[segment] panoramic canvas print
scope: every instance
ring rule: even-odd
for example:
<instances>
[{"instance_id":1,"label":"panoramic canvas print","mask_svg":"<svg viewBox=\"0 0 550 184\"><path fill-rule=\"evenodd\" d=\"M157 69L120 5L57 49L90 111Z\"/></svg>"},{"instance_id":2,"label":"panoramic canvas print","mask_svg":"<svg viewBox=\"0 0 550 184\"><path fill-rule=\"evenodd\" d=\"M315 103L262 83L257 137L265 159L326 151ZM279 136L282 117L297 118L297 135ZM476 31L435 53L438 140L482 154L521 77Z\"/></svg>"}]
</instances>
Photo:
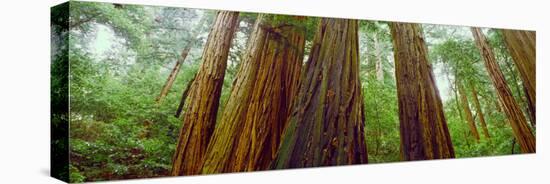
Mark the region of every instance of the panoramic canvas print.
<instances>
[{"instance_id":1,"label":"panoramic canvas print","mask_svg":"<svg viewBox=\"0 0 550 184\"><path fill-rule=\"evenodd\" d=\"M536 152L536 126L535 31L502 29L318 17L122 4L71 1L51 8L51 175L66 182L82 182L170 176L182 176L317 167L521 154Z\"/></svg>"}]
</instances>

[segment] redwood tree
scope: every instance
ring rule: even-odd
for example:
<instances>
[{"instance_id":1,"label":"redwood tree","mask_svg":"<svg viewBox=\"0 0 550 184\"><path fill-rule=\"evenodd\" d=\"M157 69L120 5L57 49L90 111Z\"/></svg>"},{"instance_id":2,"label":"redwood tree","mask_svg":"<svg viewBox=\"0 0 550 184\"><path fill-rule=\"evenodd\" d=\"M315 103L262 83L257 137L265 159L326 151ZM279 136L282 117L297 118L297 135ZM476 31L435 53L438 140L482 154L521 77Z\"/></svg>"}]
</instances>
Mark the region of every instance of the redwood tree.
<instances>
[{"instance_id":1,"label":"redwood tree","mask_svg":"<svg viewBox=\"0 0 550 184\"><path fill-rule=\"evenodd\" d=\"M425 44L420 25L411 23L391 23L391 32L394 46L395 68L398 98L400 126L401 146L402 160L418 160L448 158L454 158L454 151L443 110L441 99L435 81L431 67L428 61L427 49Z\"/></svg>"},{"instance_id":2,"label":"redwood tree","mask_svg":"<svg viewBox=\"0 0 550 184\"><path fill-rule=\"evenodd\" d=\"M472 27L471 29L477 46L480 51L482 57L486 68L497 93L500 101L511 125L513 131L516 139L521 147L522 152L527 153L532 153L536 152L536 140L527 123L526 119L519 106L513 97L510 89L506 83L504 76L498 65L494 54L485 37L479 28Z\"/></svg>"},{"instance_id":3,"label":"redwood tree","mask_svg":"<svg viewBox=\"0 0 550 184\"><path fill-rule=\"evenodd\" d=\"M193 82L190 87L184 109L183 120L183 125L180 131L179 139L173 159L172 171L171 175L191 175L199 173L201 164L205 154L207 146L215 124L216 118L226 65L229 49L236 29L238 24L238 12L221 11L217 13L213 26L209 34L202 56L203 60Z\"/></svg>"},{"instance_id":4,"label":"redwood tree","mask_svg":"<svg viewBox=\"0 0 550 184\"><path fill-rule=\"evenodd\" d=\"M202 173L211 173L249 171L267 169L275 154L279 145L282 130L286 124L292 101L297 91L300 72L302 63L305 40L305 30L303 26L298 25L302 17L293 17L277 16L279 19L287 19L287 21L277 23L273 21L276 16L271 15L259 15L249 42L246 56L242 64L219 125L217 125L207 151L207 156L202 169Z\"/></svg>"},{"instance_id":5,"label":"redwood tree","mask_svg":"<svg viewBox=\"0 0 550 184\"><path fill-rule=\"evenodd\" d=\"M190 40L186 43L185 47L181 50L180 56L177 60L164 85L161 90L161 91L159 95L156 99L157 104L158 103L162 102L162 99L167 95L173 84L181 68L182 63L184 62L190 51L193 46L194 46L201 29L203 25L206 21L207 19L205 14L198 23L196 28L194 29Z\"/></svg>"},{"instance_id":6,"label":"redwood tree","mask_svg":"<svg viewBox=\"0 0 550 184\"><path fill-rule=\"evenodd\" d=\"M463 110L466 116L466 119L472 135L475 139L477 141L479 141L480 137L478 131L470 108L468 99L462 83L461 82L457 80L457 84L458 90L460 94L460 99Z\"/></svg>"},{"instance_id":7,"label":"redwood tree","mask_svg":"<svg viewBox=\"0 0 550 184\"><path fill-rule=\"evenodd\" d=\"M520 74L526 94L531 118L531 122L533 126L536 124L536 33L533 31L511 30L501 30L505 43L511 55Z\"/></svg>"},{"instance_id":8,"label":"redwood tree","mask_svg":"<svg viewBox=\"0 0 550 184\"><path fill-rule=\"evenodd\" d=\"M364 114L362 102L361 86L359 78L358 29L357 20L323 18L320 22L313 43L311 52L301 78L301 83L298 95L295 101L289 123L284 132L281 144L275 159L271 164L272 168L280 169L287 168L296 168L367 163L367 152L364 134Z\"/></svg>"},{"instance_id":9,"label":"redwood tree","mask_svg":"<svg viewBox=\"0 0 550 184\"><path fill-rule=\"evenodd\" d=\"M481 125L484 136L488 139L490 138L490 135L488 130L486 121L480 104L479 99L478 93L476 87L473 83L470 83L472 93L474 104L476 110L477 118L478 118Z\"/></svg>"}]
</instances>

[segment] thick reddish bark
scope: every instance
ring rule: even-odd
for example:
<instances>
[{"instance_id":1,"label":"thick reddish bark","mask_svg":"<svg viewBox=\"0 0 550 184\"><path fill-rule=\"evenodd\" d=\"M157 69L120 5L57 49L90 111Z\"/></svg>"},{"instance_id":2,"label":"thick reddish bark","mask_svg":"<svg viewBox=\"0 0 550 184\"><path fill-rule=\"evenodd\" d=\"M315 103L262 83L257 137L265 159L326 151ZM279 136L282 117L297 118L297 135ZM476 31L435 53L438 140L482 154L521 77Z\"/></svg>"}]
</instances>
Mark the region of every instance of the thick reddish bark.
<instances>
[{"instance_id":1,"label":"thick reddish bark","mask_svg":"<svg viewBox=\"0 0 550 184\"><path fill-rule=\"evenodd\" d=\"M391 23L391 30L393 41L395 57L395 70L397 86L400 124L401 146L402 160L419 160L449 158L454 158L454 150L444 114L439 92L435 84L433 73L428 61L427 50L421 30L420 25L407 23Z\"/></svg>"},{"instance_id":2,"label":"thick reddish bark","mask_svg":"<svg viewBox=\"0 0 550 184\"><path fill-rule=\"evenodd\" d=\"M305 41L305 29L287 22L279 23L272 25L272 16L260 15L255 25L254 32L250 38L246 56L242 64L220 123L216 128L207 151L207 157L202 169L202 173L214 173L227 172L250 171L267 169L275 154L279 145L282 130L285 126L293 98L296 94L303 57L303 53ZM288 19L299 21L300 17L288 17Z\"/></svg>"},{"instance_id":3,"label":"thick reddish bark","mask_svg":"<svg viewBox=\"0 0 550 184\"><path fill-rule=\"evenodd\" d=\"M482 128L485 138L490 139L490 135L488 130L486 121L485 120L484 114L481 107L479 100L479 97L477 91L476 86L471 83L470 85L471 87L474 103L476 110L477 118L478 118Z\"/></svg>"},{"instance_id":4,"label":"thick reddish bark","mask_svg":"<svg viewBox=\"0 0 550 184\"><path fill-rule=\"evenodd\" d=\"M361 89L359 77L358 33L357 20L322 18L313 42L313 46L302 76L300 88L289 120L289 124L283 135L282 142L275 160L271 163L271 167L277 169L356 164L367 163L367 152L364 134L364 120Z\"/></svg>"},{"instance_id":5,"label":"thick reddish bark","mask_svg":"<svg viewBox=\"0 0 550 184\"><path fill-rule=\"evenodd\" d=\"M225 72L229 50L233 36L238 24L238 12L219 11L217 15L203 51L203 61L189 90L188 97L185 104L183 118L183 125L180 131L179 139L173 159L172 175L193 175L199 173L202 161L205 155L207 146L214 128Z\"/></svg>"},{"instance_id":6,"label":"thick reddish bark","mask_svg":"<svg viewBox=\"0 0 550 184\"><path fill-rule=\"evenodd\" d=\"M477 141L479 141L480 137L472 114L467 96L467 95L461 82L460 81L456 81L457 83L458 90L460 94L461 104L463 108L464 114L465 112L467 122L470 129L471 136L472 135L475 139Z\"/></svg>"},{"instance_id":7,"label":"thick reddish bark","mask_svg":"<svg viewBox=\"0 0 550 184\"><path fill-rule=\"evenodd\" d=\"M520 74L526 94L530 118L533 126L537 125L536 124L536 35L535 31L508 30L504 29L501 32L507 47L511 55Z\"/></svg>"},{"instance_id":8,"label":"thick reddish bark","mask_svg":"<svg viewBox=\"0 0 550 184\"><path fill-rule=\"evenodd\" d=\"M536 152L536 140L527 123L526 119L519 106L513 97L510 89L506 83L504 76L497 63L494 54L485 37L479 28L471 28L474 37L478 48L484 61L485 66L488 72L492 82L497 92L500 101L507 116L515 136L521 148L522 152L527 153L532 153Z\"/></svg>"}]
</instances>

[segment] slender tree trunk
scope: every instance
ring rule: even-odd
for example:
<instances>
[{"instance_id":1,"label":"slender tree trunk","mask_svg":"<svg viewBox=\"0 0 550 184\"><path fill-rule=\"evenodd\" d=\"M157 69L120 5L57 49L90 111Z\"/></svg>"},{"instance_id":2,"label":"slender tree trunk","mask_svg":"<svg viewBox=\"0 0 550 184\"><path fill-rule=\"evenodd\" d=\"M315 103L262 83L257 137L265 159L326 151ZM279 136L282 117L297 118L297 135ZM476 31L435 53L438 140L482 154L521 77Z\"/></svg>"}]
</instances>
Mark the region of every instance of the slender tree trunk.
<instances>
[{"instance_id":1,"label":"slender tree trunk","mask_svg":"<svg viewBox=\"0 0 550 184\"><path fill-rule=\"evenodd\" d=\"M177 60L163 87L160 94L159 95L156 99L156 103L161 103L163 98L167 95L173 84L181 68L181 66L185 60L189 53L191 49L195 44L197 40L197 38L200 32L200 30L207 19L204 15L198 23L197 26L193 31L193 33L190 40L189 41L182 50L180 56Z\"/></svg>"},{"instance_id":2,"label":"slender tree trunk","mask_svg":"<svg viewBox=\"0 0 550 184\"><path fill-rule=\"evenodd\" d=\"M383 82L384 78L382 58L381 54L382 54L380 50L380 46L377 34L374 34L374 43L376 59L376 76L377 80Z\"/></svg>"},{"instance_id":3,"label":"slender tree trunk","mask_svg":"<svg viewBox=\"0 0 550 184\"><path fill-rule=\"evenodd\" d=\"M460 121L464 121L461 110L459 101L458 88L456 85L457 84L456 81L458 77L457 77L458 75L456 70L454 70L455 82L452 81L450 77L451 72L449 68L452 67L447 64L449 63L443 62L445 65L443 69L446 77L450 86L452 92L453 92L455 100L455 105L456 110L459 115L460 119Z\"/></svg>"},{"instance_id":4,"label":"slender tree trunk","mask_svg":"<svg viewBox=\"0 0 550 184\"><path fill-rule=\"evenodd\" d=\"M495 106L497 112L500 113L504 113L503 110L502 105L498 99L494 99L493 97L493 100L492 100Z\"/></svg>"},{"instance_id":5,"label":"slender tree trunk","mask_svg":"<svg viewBox=\"0 0 550 184\"><path fill-rule=\"evenodd\" d=\"M517 102L520 107L520 108L524 107L523 112L529 113L531 115L530 111L529 100L528 94L526 92L524 87L520 86L519 78L516 74L516 71L514 70L512 61L505 59L503 63L504 63L505 69L511 74L510 78L512 83L510 87L512 94L514 94L514 89L517 95ZM533 121L535 120L531 119L531 123L535 122ZM528 117L532 118L532 115ZM525 95L522 95L522 91L523 93ZM532 124L533 126L534 128L534 124Z\"/></svg>"},{"instance_id":6,"label":"slender tree trunk","mask_svg":"<svg viewBox=\"0 0 550 184\"><path fill-rule=\"evenodd\" d=\"M456 82L453 82L451 79L449 73L451 72L447 69L451 66L446 66L445 68L444 66L445 73L447 78L450 85L451 90L453 93L455 97L456 107L455 105L456 110L459 115L461 121L465 120L464 119L462 115L462 113L460 109L459 97L458 92L458 87L456 86ZM456 71L454 75L455 77L455 81L457 77Z\"/></svg>"},{"instance_id":7,"label":"slender tree trunk","mask_svg":"<svg viewBox=\"0 0 550 184\"><path fill-rule=\"evenodd\" d=\"M364 114L359 76L358 29L357 20L322 18L314 39L312 49L303 73L299 93L294 104L292 114L289 119L289 124L285 130L280 147L275 159L270 166L277 169L356 164L367 163L367 152L364 134Z\"/></svg>"},{"instance_id":8,"label":"slender tree trunk","mask_svg":"<svg viewBox=\"0 0 550 184\"><path fill-rule=\"evenodd\" d=\"M203 60L189 91L188 97L185 105L183 117L183 125L180 131L179 139L174 156L171 175L190 175L199 174L201 163L205 155L207 146L214 128L225 72L229 50L234 34L238 24L238 12L219 11L217 15L203 51Z\"/></svg>"},{"instance_id":9,"label":"slender tree trunk","mask_svg":"<svg viewBox=\"0 0 550 184\"><path fill-rule=\"evenodd\" d=\"M504 76L497 63L494 55L485 37L479 28L471 28L472 32L475 38L476 44L479 49L490 77L499 97L499 99L504 108L504 111L508 117L510 123L515 136L521 148L522 152L527 153L532 153L536 152L536 140L527 123L526 119L517 103L513 97L510 89L506 83Z\"/></svg>"},{"instance_id":10,"label":"slender tree trunk","mask_svg":"<svg viewBox=\"0 0 550 184\"><path fill-rule=\"evenodd\" d=\"M463 110L466 116L466 119L472 135L475 139L477 141L479 141L480 137L476 127L475 123L471 110L469 106L469 101L468 103L467 95L462 84L459 80L457 80L455 81L459 91L461 100L461 104L463 108Z\"/></svg>"},{"instance_id":11,"label":"slender tree trunk","mask_svg":"<svg viewBox=\"0 0 550 184\"><path fill-rule=\"evenodd\" d=\"M375 115L376 121L376 130L375 141L376 145L374 153L376 155L378 155L380 146L381 146L381 141L382 131L380 119L380 108L376 108L376 117ZM378 107L380 106L378 96L377 94L373 94L375 99L374 99L376 107Z\"/></svg>"},{"instance_id":12,"label":"slender tree trunk","mask_svg":"<svg viewBox=\"0 0 550 184\"><path fill-rule=\"evenodd\" d=\"M275 154L279 145L282 129L285 127L293 98L296 94L303 57L303 53L305 41L305 29L286 24L272 25L270 18L260 14L256 24L248 46L246 57L242 64L220 123L216 128L208 148L205 162L202 169L202 173L212 173L262 170L267 169ZM298 20L303 17L292 17Z\"/></svg>"},{"instance_id":13,"label":"slender tree trunk","mask_svg":"<svg viewBox=\"0 0 550 184\"><path fill-rule=\"evenodd\" d=\"M374 53L376 58L375 63L375 75L378 82L383 83L384 81L384 75L383 71L382 58L380 49L380 45L378 37L378 33L373 34L374 46ZM376 128L375 143L376 146L374 152L375 155L378 155L379 149L381 142L381 127L379 113L380 113L379 108L376 108L376 123L377 121ZM374 95L375 99L375 103L377 107L379 106L378 101L377 95L375 93Z\"/></svg>"},{"instance_id":14,"label":"slender tree trunk","mask_svg":"<svg viewBox=\"0 0 550 184\"><path fill-rule=\"evenodd\" d=\"M536 33L532 31L510 30L502 29L501 32L507 47L511 55L520 74L526 93L531 118L531 122L534 128L536 124L536 56Z\"/></svg>"},{"instance_id":15,"label":"slender tree trunk","mask_svg":"<svg viewBox=\"0 0 550 184\"><path fill-rule=\"evenodd\" d=\"M189 81L184 89L184 90L181 97L180 102L176 111L175 116L177 118L179 118L183 110L185 103L186 100L188 96L189 92L190 89L196 77L196 73L195 76Z\"/></svg>"},{"instance_id":16,"label":"slender tree trunk","mask_svg":"<svg viewBox=\"0 0 550 184\"><path fill-rule=\"evenodd\" d=\"M462 113L460 109L459 97L458 92L456 85L455 84L455 89L453 89L453 90L455 97L456 105L456 109L459 115L461 121L465 121L464 120Z\"/></svg>"},{"instance_id":17,"label":"slender tree trunk","mask_svg":"<svg viewBox=\"0 0 550 184\"><path fill-rule=\"evenodd\" d=\"M475 85L474 85L471 83L470 85L472 92L474 103L476 110L477 116L482 127L483 133L485 137L485 138L490 139L490 136L485 119L484 114L481 107L478 96L477 91Z\"/></svg>"},{"instance_id":18,"label":"slender tree trunk","mask_svg":"<svg viewBox=\"0 0 550 184\"><path fill-rule=\"evenodd\" d=\"M449 158L454 158L454 151L443 110L441 99L435 83L432 70L429 64L427 54L427 49L421 31L420 25L407 23L391 23L391 32L393 40L395 63L395 73L396 77L399 109L401 145L402 160L419 160Z\"/></svg>"},{"instance_id":19,"label":"slender tree trunk","mask_svg":"<svg viewBox=\"0 0 550 184\"><path fill-rule=\"evenodd\" d=\"M369 58L369 54L371 51L369 49L369 41L368 37L369 37L368 33L365 33L364 35L366 40L364 44L365 52L364 56L365 60L365 65L368 66L370 61ZM361 56L363 56L362 54Z\"/></svg>"},{"instance_id":20,"label":"slender tree trunk","mask_svg":"<svg viewBox=\"0 0 550 184\"><path fill-rule=\"evenodd\" d=\"M375 111L375 115L376 127L372 127L375 129L375 136L374 134L375 142L374 155L377 156L378 156L380 145L381 147L381 138L382 134L381 130L380 113L380 108L375 108L374 111ZM373 93L374 98L375 106L378 107L380 106L378 97L378 93Z\"/></svg>"},{"instance_id":21,"label":"slender tree trunk","mask_svg":"<svg viewBox=\"0 0 550 184\"><path fill-rule=\"evenodd\" d=\"M453 85L452 90L454 94L455 102L455 106L456 110L459 115L460 119L460 122L464 122L464 118L462 114L461 105L461 101L459 97L458 90L457 81L456 83L457 78L455 77L455 82L452 82L449 78L449 84L451 84ZM468 132L464 132L464 139L467 145L470 145L470 141ZM456 72L455 71L455 76L456 76Z\"/></svg>"},{"instance_id":22,"label":"slender tree trunk","mask_svg":"<svg viewBox=\"0 0 550 184\"><path fill-rule=\"evenodd\" d=\"M484 97L485 99L486 100L493 104L494 105L493 107L495 108L488 108L492 110L491 113L504 114L506 114L503 112L503 108L498 98L499 97L494 98L488 97ZM508 118L507 120L507 116L504 120L504 121L497 123L499 124L494 124L496 125L500 128L501 128L509 124L510 124ZM486 111L489 112L487 108L486 107Z\"/></svg>"},{"instance_id":23,"label":"slender tree trunk","mask_svg":"<svg viewBox=\"0 0 550 184\"><path fill-rule=\"evenodd\" d=\"M524 84L523 86L524 92L526 95L527 102L528 108L528 112L531 124L534 129L536 126L536 105L534 101L531 101L534 99L531 99L531 95L528 91L527 87Z\"/></svg>"}]
</instances>

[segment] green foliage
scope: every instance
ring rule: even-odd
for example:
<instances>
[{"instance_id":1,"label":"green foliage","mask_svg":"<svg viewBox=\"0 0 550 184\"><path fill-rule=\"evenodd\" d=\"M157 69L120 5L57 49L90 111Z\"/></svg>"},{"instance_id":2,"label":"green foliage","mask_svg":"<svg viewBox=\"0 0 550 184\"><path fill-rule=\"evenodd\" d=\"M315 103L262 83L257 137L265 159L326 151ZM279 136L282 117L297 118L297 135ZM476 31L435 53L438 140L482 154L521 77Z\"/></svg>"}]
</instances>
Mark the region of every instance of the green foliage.
<instances>
[{"instance_id":1,"label":"green foliage","mask_svg":"<svg viewBox=\"0 0 550 184\"><path fill-rule=\"evenodd\" d=\"M69 145L68 141L69 123L69 119L68 115L69 111L69 89L68 84L69 80L68 76L69 68L69 57L67 45L69 41L68 32L68 20L69 16L67 12L69 6L68 2L52 8L51 22L52 30L51 41L52 56L50 85L51 109L51 114L50 118L51 122L50 126L52 133L50 144L51 144L51 175L54 177L67 182L70 178L70 175L68 155Z\"/></svg>"},{"instance_id":2,"label":"green foliage","mask_svg":"<svg viewBox=\"0 0 550 184\"><path fill-rule=\"evenodd\" d=\"M366 122L365 128L366 140L369 157L369 163L395 162L400 160L400 146L399 121L397 99L396 83L391 71L393 68L391 39L388 25L382 22L370 21L360 21L360 49L361 59L360 78L362 82L364 101L365 120ZM380 62L382 66L381 70L384 76L383 80L378 79L376 73L376 62ZM377 41L377 45L373 44Z\"/></svg>"},{"instance_id":3,"label":"green foliage","mask_svg":"<svg viewBox=\"0 0 550 184\"><path fill-rule=\"evenodd\" d=\"M519 153L519 145L513 146L514 142L511 128L506 121L504 114L494 111L486 111L485 117L488 121L487 123L491 139L487 139L482 136L481 140L477 143L473 138L469 129L466 121L460 118L456 109L457 108L446 108L445 112L452 139L455 152L457 158L475 157L484 156L492 156L512 154ZM447 102L444 106L451 107L456 103L454 99Z\"/></svg>"},{"instance_id":4,"label":"green foliage","mask_svg":"<svg viewBox=\"0 0 550 184\"><path fill-rule=\"evenodd\" d=\"M71 150L71 159L74 167L86 177L87 181L123 178L149 177L166 175L170 167L170 163L181 121L173 116L176 105L179 100L180 91L175 90L168 94L165 100L173 103L156 105L154 100L163 82L157 79L165 78L152 69L140 70L130 70L127 76L113 76L114 71L107 69L105 62L95 62L87 56L71 50L71 122ZM182 89L197 68L197 65L185 65L175 82L174 89Z\"/></svg>"},{"instance_id":5,"label":"green foliage","mask_svg":"<svg viewBox=\"0 0 550 184\"><path fill-rule=\"evenodd\" d=\"M161 56L158 49L139 50L144 48L132 45L161 41L165 37L142 37L153 23L150 13L163 8L148 10L141 6L122 5L122 7L103 3L75 3L70 6L75 9L70 16L83 18L99 13L94 19L81 24L81 28L71 27L68 57L70 62L70 106L70 156L71 160L70 175L71 182L96 181L112 179L155 177L167 175L181 124L181 120L173 116L184 87L198 69L197 53L193 52L183 65L172 89L163 100L168 103L156 104L155 100L176 58L144 57L146 53ZM114 52L103 53L104 58L93 54L93 48L88 45L95 38L93 25L109 25L115 32L115 38L128 40L127 44L115 44L110 47ZM137 57L120 57L120 51L138 53ZM182 35L171 42L185 42L189 36Z\"/></svg>"},{"instance_id":6,"label":"green foliage","mask_svg":"<svg viewBox=\"0 0 550 184\"><path fill-rule=\"evenodd\" d=\"M74 183L80 183L85 181L86 177L80 173L78 169L72 165L69 166L70 170L69 169L70 173L70 181Z\"/></svg>"},{"instance_id":7,"label":"green foliage","mask_svg":"<svg viewBox=\"0 0 550 184\"><path fill-rule=\"evenodd\" d=\"M71 182L99 181L111 179L140 178L168 175L182 121L174 116L184 88L194 76L200 66L202 50L216 12L190 9L82 2L70 2L71 15L67 20L53 18L52 22L69 22L70 27L54 26L56 33L51 39L59 43L52 46L53 50L69 50L53 54L52 76L57 76L63 66L70 65L70 76L52 78L52 88L60 91L52 90L52 99L65 98L61 91L70 89L70 115L52 117L52 125L57 126L70 118L70 141L69 145L71 163L68 169ZM514 141L510 127L505 116L494 108L496 96L474 43L465 30L446 26L423 25L431 61L438 81L449 81L447 86L437 86L441 89L448 88L453 92L453 80L462 81L471 100L470 88L476 87L492 139L482 139L479 143L472 139L456 96L452 93L442 93L446 98L443 106L457 157L487 156L519 153L519 147ZM398 108L391 35L388 23L373 21L359 21L360 73L366 122L365 131L370 163L396 162L400 160L400 146ZM240 24L231 47L221 95L218 119L222 114L243 57L248 38L251 33L258 14L254 13L242 13L240 17ZM490 31L489 38L516 99L521 100L523 96L516 70L498 34ZM290 24L304 27L306 31L305 61L320 18L310 17L300 22L291 16L271 15L267 17L270 24ZM183 48L193 39L197 40L182 66L172 88L162 102L157 104L155 100ZM98 53L93 44L98 38L98 27L105 27L114 39L109 41L112 45L104 52ZM66 33L71 41L68 48L61 47L63 40ZM377 78L376 62L381 63L382 79ZM199 30L198 38L193 38L193 30ZM68 78L71 84L65 87L61 85ZM197 24L202 18L206 20L203 26ZM476 121L480 118L473 112ZM61 29L64 33L57 35Z\"/></svg>"},{"instance_id":8,"label":"green foliage","mask_svg":"<svg viewBox=\"0 0 550 184\"><path fill-rule=\"evenodd\" d=\"M359 30L360 41L359 41L361 64L360 62L360 67L361 71L366 71L361 74L364 75L376 75L376 64L380 59L380 64L382 64L382 72L385 80L394 78L392 71L394 66L393 59L393 47L389 27L387 23L378 21L359 21Z\"/></svg>"},{"instance_id":9,"label":"green foliage","mask_svg":"<svg viewBox=\"0 0 550 184\"><path fill-rule=\"evenodd\" d=\"M51 24L58 32L65 32L69 30L69 7L70 3L64 3L59 5L58 5L51 8L51 14L50 18Z\"/></svg>"},{"instance_id":10,"label":"green foliage","mask_svg":"<svg viewBox=\"0 0 550 184\"><path fill-rule=\"evenodd\" d=\"M455 75L462 79L468 77L471 79L476 79L480 77L485 77L481 73L485 71L479 69L483 67L479 52L472 40L458 40L450 39L436 46L432 51L432 56L438 56L438 58L432 58L432 60L447 63L448 65Z\"/></svg>"},{"instance_id":11,"label":"green foliage","mask_svg":"<svg viewBox=\"0 0 550 184\"><path fill-rule=\"evenodd\" d=\"M400 154L399 150L400 146L398 110L397 105L397 94L395 84L390 82L386 83L376 80L373 75L366 80L362 81L367 81L363 88L364 101L366 125L365 126L366 141L368 149L369 163L394 162L400 160Z\"/></svg>"},{"instance_id":12,"label":"green foliage","mask_svg":"<svg viewBox=\"0 0 550 184\"><path fill-rule=\"evenodd\" d=\"M150 20L152 16L146 13L143 6L135 5L119 5L107 3L85 2L74 1L70 3L70 13L69 24L72 29L79 29L88 30L93 29L93 25L88 23L94 22L111 26L119 36L126 38L129 46L137 50L144 49L142 44L144 41L144 36L149 30L151 21Z\"/></svg>"},{"instance_id":13,"label":"green foliage","mask_svg":"<svg viewBox=\"0 0 550 184\"><path fill-rule=\"evenodd\" d=\"M265 18L273 27L284 25L282 26L291 25L296 26L302 28L306 31L306 40L312 40L314 35L317 30L317 26L320 19L316 17L291 16L287 15L281 15L269 14L265 16Z\"/></svg>"},{"instance_id":14,"label":"green foliage","mask_svg":"<svg viewBox=\"0 0 550 184\"><path fill-rule=\"evenodd\" d=\"M520 76L516 66L513 63L512 57L510 55L506 46L505 46L503 38L500 31L490 30L488 33L488 40L493 50L498 63L504 75L508 85L513 94L514 98L519 104L521 106L524 113L526 115L528 114L527 101L524 89L522 85Z\"/></svg>"},{"instance_id":15,"label":"green foliage","mask_svg":"<svg viewBox=\"0 0 550 184\"><path fill-rule=\"evenodd\" d=\"M431 45L430 54L430 59L436 63L441 64L445 67L443 72L447 77L452 89L454 93L458 93L455 84L457 81L464 85L466 95L470 102L470 106L475 119L478 131L481 132L481 126L478 115L475 110L471 89L475 87L478 92L480 103L488 128L491 138L488 139L482 135L479 143L474 139L467 124L458 96L454 95L444 103L445 113L452 140L457 158L501 155L518 153L519 146L514 143L514 136L504 114L496 110L497 99L496 92L490 80L482 59L472 37L468 34L468 30L454 29L447 29L432 25L428 27L431 32L428 36L428 40L432 40L434 44ZM504 58L499 56L507 54L505 49L500 48L503 44L494 36L489 36L493 41L493 50L500 63ZM512 72L505 72L507 78L514 75Z\"/></svg>"}]
</instances>

